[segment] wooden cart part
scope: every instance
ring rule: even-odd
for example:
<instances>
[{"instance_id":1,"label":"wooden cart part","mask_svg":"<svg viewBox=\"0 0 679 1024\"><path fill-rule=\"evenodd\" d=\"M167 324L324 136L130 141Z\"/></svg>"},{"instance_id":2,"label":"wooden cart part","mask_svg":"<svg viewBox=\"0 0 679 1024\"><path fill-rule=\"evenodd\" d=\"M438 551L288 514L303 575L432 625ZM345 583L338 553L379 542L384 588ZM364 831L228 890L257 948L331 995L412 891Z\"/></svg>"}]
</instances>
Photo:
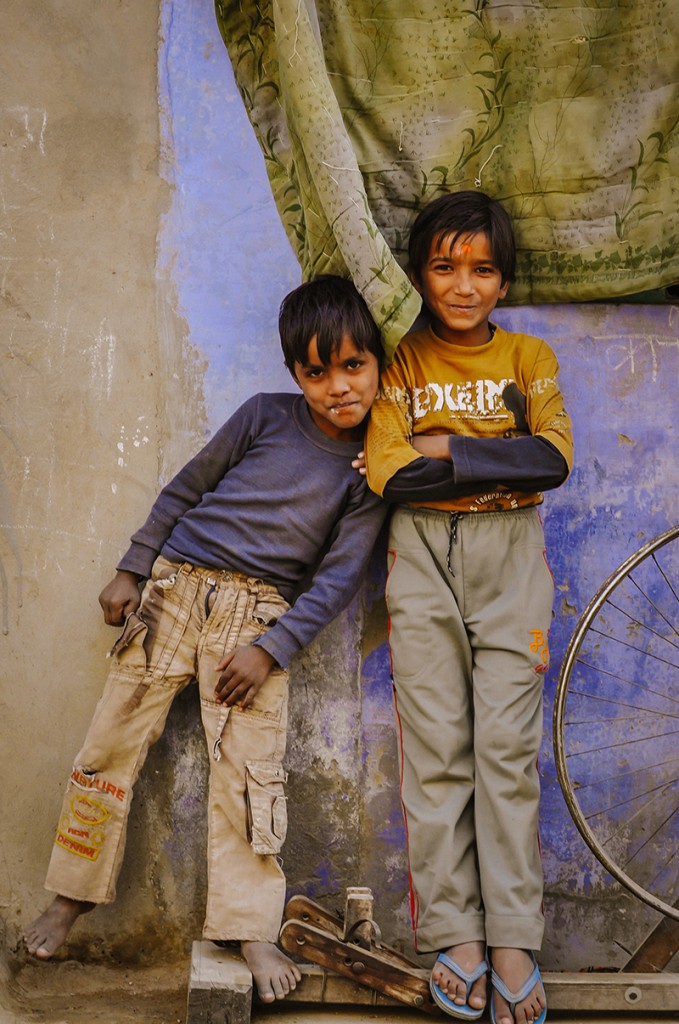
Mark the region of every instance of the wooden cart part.
<instances>
[{"instance_id":1,"label":"wooden cart part","mask_svg":"<svg viewBox=\"0 0 679 1024\"><path fill-rule=\"evenodd\" d=\"M396 950L381 943L379 929L373 918L373 896L370 888L352 887L346 890L345 914L343 918L328 914L323 907L306 897L299 895L289 900L285 908L279 943L284 950L300 959L309 960L322 967L375 990L408 1006L439 1016L440 1011L431 997L428 972Z\"/></svg>"},{"instance_id":2,"label":"wooden cart part","mask_svg":"<svg viewBox=\"0 0 679 1024\"><path fill-rule=\"evenodd\" d=\"M626 973L662 972L679 951L679 921L668 917L663 917L621 970Z\"/></svg>"},{"instance_id":3,"label":"wooden cart part","mask_svg":"<svg viewBox=\"0 0 679 1024\"><path fill-rule=\"evenodd\" d=\"M401 1003L438 1016L439 1012L431 998L428 980L428 972L403 968L384 956L376 949L368 949L333 938L326 932L307 924L293 920L285 923L280 933L280 944L285 950L377 991Z\"/></svg>"},{"instance_id":4,"label":"wooden cart part","mask_svg":"<svg viewBox=\"0 0 679 1024\"><path fill-rule=\"evenodd\" d=\"M406 969L422 974L421 966L401 952L381 942L380 930L371 917L359 917L361 906L352 902L353 890L349 889L347 893L346 913L344 919L338 914L332 914L320 905L302 895L292 897L287 903L284 912L284 923L294 920L325 932L339 940L378 952L382 958L396 968ZM367 923L372 927L366 928Z\"/></svg>"}]
</instances>

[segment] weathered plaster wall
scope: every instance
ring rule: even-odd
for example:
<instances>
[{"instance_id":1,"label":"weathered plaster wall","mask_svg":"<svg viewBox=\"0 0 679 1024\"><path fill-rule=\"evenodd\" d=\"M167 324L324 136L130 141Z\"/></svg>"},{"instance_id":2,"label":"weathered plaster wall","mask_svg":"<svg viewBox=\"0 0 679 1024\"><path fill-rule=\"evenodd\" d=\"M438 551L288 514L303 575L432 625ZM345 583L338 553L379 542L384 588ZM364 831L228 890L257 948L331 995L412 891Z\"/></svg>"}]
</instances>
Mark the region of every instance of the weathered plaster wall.
<instances>
[{"instance_id":1,"label":"weathered plaster wall","mask_svg":"<svg viewBox=\"0 0 679 1024\"><path fill-rule=\"evenodd\" d=\"M2 361L0 430L0 573L2 677L0 728L4 770L0 901L9 949L15 947L21 924L45 904L42 882L64 781L102 686L112 632L101 623L96 597L159 487L244 398L257 391L292 388L282 366L275 325L279 299L300 280L266 184L262 161L233 82L209 0L170 0L141 4L128 0L9 0L4 19L6 78L2 93ZM558 594L546 704L547 728L558 663L578 614L601 581L628 553L671 521L676 483L672 461L679 342L677 310L671 307L564 306L501 311L498 321L551 338L562 362L563 385L575 423L579 462L570 483L546 499L545 522ZM337 906L346 884L373 885L384 938L408 945L407 879L379 562L366 591L293 668L289 751L291 823L284 859L291 887ZM68 948L72 955L137 955L186 947L200 931L203 895L205 768L195 693L178 700L165 735L151 753L136 796L118 901L80 921ZM543 831L548 921L544 963L559 968L620 962L621 946L631 947L656 918L612 887L575 833L557 787L548 733L541 754L544 783Z\"/></svg>"},{"instance_id":2,"label":"weathered plaster wall","mask_svg":"<svg viewBox=\"0 0 679 1024\"><path fill-rule=\"evenodd\" d=\"M111 574L125 539L154 495L167 452L188 454L204 426L204 407L186 342L187 328L174 312L171 283L155 275L159 221L170 200L170 188L160 175L156 56L159 44L157 4L95 0L12 0L3 6L3 66L0 173L2 260L0 303L2 350L0 458L0 637L2 673L0 723L3 764L0 903L11 946L22 923L45 903L44 872L65 779L101 688L111 636L101 619L96 596ZM129 887L129 879L147 878L145 827L135 823L120 903L103 932L138 936L147 911L156 910L150 885Z\"/></svg>"}]
</instances>

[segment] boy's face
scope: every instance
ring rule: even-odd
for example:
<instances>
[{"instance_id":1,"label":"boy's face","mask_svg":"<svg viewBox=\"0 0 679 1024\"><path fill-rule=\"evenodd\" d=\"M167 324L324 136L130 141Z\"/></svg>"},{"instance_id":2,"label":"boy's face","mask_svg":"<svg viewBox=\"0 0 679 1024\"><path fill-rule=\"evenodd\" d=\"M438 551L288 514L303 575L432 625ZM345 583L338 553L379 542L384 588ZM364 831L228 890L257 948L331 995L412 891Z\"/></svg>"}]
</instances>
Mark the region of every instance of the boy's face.
<instances>
[{"instance_id":1,"label":"boy's face","mask_svg":"<svg viewBox=\"0 0 679 1024\"><path fill-rule=\"evenodd\" d=\"M473 346L485 344L490 338L488 319L499 299L505 298L510 282L503 282L501 273L494 262L488 238L483 231L475 234L459 237L451 250L452 236L448 235L432 243L428 260L422 271L421 280L412 280L432 316L432 326L436 334L445 341L458 345Z\"/></svg>"},{"instance_id":2,"label":"boy's face","mask_svg":"<svg viewBox=\"0 0 679 1024\"><path fill-rule=\"evenodd\" d=\"M359 350L349 335L344 335L339 351L333 352L330 365L323 365L318 354L315 334L310 341L308 352L308 366L296 361L292 375L302 390L312 418L319 429L332 438L347 441L360 440L363 433L362 423L369 411L376 395L379 379L379 364L375 356L367 350Z\"/></svg>"}]
</instances>

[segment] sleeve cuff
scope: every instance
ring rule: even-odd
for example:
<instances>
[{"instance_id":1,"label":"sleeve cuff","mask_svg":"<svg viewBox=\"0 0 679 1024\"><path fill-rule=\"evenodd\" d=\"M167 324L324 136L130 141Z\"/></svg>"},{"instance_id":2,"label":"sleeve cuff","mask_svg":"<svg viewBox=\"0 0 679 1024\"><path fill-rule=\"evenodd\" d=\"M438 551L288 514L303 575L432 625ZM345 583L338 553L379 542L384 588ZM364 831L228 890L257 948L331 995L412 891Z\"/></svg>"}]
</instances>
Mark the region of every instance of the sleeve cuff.
<instances>
[{"instance_id":1,"label":"sleeve cuff","mask_svg":"<svg viewBox=\"0 0 679 1024\"><path fill-rule=\"evenodd\" d=\"M116 567L117 570L123 570L135 573L145 579L150 578L153 565L157 556L156 552L149 549L135 545L132 545L118 563Z\"/></svg>"},{"instance_id":2,"label":"sleeve cuff","mask_svg":"<svg viewBox=\"0 0 679 1024\"><path fill-rule=\"evenodd\" d=\"M291 658L300 651L300 646L294 637L282 627L276 625L254 641L252 646L259 646L266 650L276 661L282 669L287 669Z\"/></svg>"},{"instance_id":3,"label":"sleeve cuff","mask_svg":"<svg viewBox=\"0 0 679 1024\"><path fill-rule=\"evenodd\" d=\"M463 436L451 434L449 440L449 450L451 458L453 483L459 484L470 483L474 481L471 464L468 457L467 450L467 438Z\"/></svg>"}]
</instances>

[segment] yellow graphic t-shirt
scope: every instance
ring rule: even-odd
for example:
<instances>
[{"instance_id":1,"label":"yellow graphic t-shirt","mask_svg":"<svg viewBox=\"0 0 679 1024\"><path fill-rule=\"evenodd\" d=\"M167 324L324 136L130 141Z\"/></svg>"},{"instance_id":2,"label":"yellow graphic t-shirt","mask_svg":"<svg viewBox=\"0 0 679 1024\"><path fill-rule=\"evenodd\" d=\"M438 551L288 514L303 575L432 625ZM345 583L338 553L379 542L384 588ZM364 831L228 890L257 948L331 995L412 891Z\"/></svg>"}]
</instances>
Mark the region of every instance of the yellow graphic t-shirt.
<instances>
[{"instance_id":1,"label":"yellow graphic t-shirt","mask_svg":"<svg viewBox=\"0 0 679 1024\"><path fill-rule=\"evenodd\" d=\"M379 391L371 412L365 445L367 476L370 487L380 495L396 472L422 456L410 444L412 436L450 434L482 438L504 438L528 433L546 439L562 454L570 471L573 455L571 424L558 385L558 361L548 344L539 338L496 328L492 340L481 346L459 346L442 341L430 327L407 335L398 346L392 363L382 373ZM536 505L543 501L541 492L512 491L499 481L492 488L443 501L412 502L408 504L457 511L492 511ZM525 422L517 422L517 416L506 406L503 394L508 384L514 384L526 401Z\"/></svg>"}]
</instances>

